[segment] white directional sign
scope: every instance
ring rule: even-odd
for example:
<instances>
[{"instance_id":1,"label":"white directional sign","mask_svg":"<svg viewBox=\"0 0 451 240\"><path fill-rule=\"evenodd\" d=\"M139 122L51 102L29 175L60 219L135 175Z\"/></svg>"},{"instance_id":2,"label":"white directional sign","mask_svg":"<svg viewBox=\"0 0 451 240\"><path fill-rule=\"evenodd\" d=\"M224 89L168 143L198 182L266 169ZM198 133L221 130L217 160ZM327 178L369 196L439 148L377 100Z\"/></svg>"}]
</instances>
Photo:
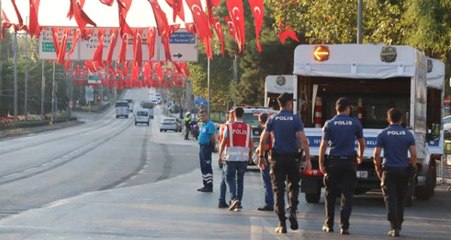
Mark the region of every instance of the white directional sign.
<instances>
[{"instance_id":1,"label":"white directional sign","mask_svg":"<svg viewBox=\"0 0 451 240\"><path fill-rule=\"evenodd\" d=\"M171 36L170 41L170 46L171 56L173 61L191 61L198 62L198 56L197 43L195 35L189 32L183 31L177 31ZM161 60L165 60L165 53L161 46L159 53L160 54L159 59Z\"/></svg>"},{"instance_id":2,"label":"white directional sign","mask_svg":"<svg viewBox=\"0 0 451 240\"><path fill-rule=\"evenodd\" d=\"M198 61L197 41L194 34L187 32L184 30L179 30L172 35L170 41L171 56L173 61ZM75 60L92 60L98 45L97 33L95 31L88 40L79 39L74 51L70 57L67 55L73 44L73 35L68 36L68 43L66 49L66 59ZM51 30L48 29L41 32L39 44L39 55L41 59L50 60L55 60L56 57ZM163 45L161 43L161 39L157 36L155 40L154 49L154 56L150 61L162 61L166 59ZM142 53L143 61L148 61L149 52L148 51L146 31L143 31L142 44ZM103 55L103 59L106 61L110 45L110 31L106 29L105 33ZM126 60L133 60L134 55L133 40L132 36L128 41L126 55ZM122 43L122 39L120 37L117 42L113 53L112 60L118 60L120 47ZM60 38L62 38L62 34L60 33Z\"/></svg>"}]
</instances>

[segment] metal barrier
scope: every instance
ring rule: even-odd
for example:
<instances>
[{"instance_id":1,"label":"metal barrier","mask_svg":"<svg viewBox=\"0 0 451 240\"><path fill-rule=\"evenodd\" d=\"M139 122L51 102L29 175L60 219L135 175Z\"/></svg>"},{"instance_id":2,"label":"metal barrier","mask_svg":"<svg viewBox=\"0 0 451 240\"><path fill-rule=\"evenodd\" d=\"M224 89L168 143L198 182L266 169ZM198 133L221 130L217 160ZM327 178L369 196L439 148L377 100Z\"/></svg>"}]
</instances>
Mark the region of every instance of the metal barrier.
<instances>
[{"instance_id":1,"label":"metal barrier","mask_svg":"<svg viewBox=\"0 0 451 240\"><path fill-rule=\"evenodd\" d=\"M451 183L451 141L449 140L445 140L444 149L444 154L440 162L440 165L438 169L437 167L437 177L441 180L442 184L446 182Z\"/></svg>"}]
</instances>

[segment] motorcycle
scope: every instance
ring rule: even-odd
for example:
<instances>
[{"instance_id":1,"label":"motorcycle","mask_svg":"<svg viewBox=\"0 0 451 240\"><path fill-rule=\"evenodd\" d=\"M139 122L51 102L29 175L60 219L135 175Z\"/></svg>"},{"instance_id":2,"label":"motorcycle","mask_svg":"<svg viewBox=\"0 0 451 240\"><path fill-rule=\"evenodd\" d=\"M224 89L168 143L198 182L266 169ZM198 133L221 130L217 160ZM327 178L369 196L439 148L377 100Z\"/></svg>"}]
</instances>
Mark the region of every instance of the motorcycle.
<instances>
[{"instance_id":1,"label":"motorcycle","mask_svg":"<svg viewBox=\"0 0 451 240\"><path fill-rule=\"evenodd\" d=\"M193 121L190 123L191 127L190 132L192 137L194 137L197 141L199 134L199 127L197 123L197 121Z\"/></svg>"}]
</instances>

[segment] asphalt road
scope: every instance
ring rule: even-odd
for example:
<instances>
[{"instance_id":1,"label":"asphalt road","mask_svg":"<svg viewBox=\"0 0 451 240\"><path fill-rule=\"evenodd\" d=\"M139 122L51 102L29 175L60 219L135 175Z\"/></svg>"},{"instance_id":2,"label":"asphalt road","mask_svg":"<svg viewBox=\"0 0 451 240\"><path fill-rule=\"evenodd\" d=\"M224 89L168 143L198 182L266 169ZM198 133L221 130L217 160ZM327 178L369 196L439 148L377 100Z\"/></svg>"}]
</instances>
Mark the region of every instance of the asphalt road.
<instances>
[{"instance_id":1,"label":"asphalt road","mask_svg":"<svg viewBox=\"0 0 451 240\"><path fill-rule=\"evenodd\" d=\"M351 220L351 236L341 237L338 233L338 204L336 218L336 233L321 233L324 216L324 198L317 204L308 204L301 193L298 215L301 230L291 231L284 235L275 234L273 228L278 222L273 212L260 212L255 209L263 204L263 186L258 172L253 171L246 173L242 212L234 212L217 208L220 174L217 167L214 168L214 193L200 193L195 190L202 184L198 167L198 148L193 140L185 141L181 133L159 132L158 122L163 115L162 107L156 107L155 118L149 127L143 125L135 126L132 118L126 119L116 119L112 109L101 114L85 113L77 115L84 123L80 125L38 134L0 140L0 239L297 239L385 239L389 227L382 198L377 192L356 197ZM439 185L431 201L415 201L413 207L407 208L401 239L450 239L451 227L451 192L447 191L448 185ZM136 103L146 95L145 90L131 90L123 97L134 98Z\"/></svg>"},{"instance_id":2,"label":"asphalt road","mask_svg":"<svg viewBox=\"0 0 451 240\"><path fill-rule=\"evenodd\" d=\"M135 126L131 112L129 118L115 119L114 107L101 114L89 113L76 113L84 124L63 129L25 136L0 140L0 218L27 210L41 207L54 201L79 195L88 192L155 182L191 171L197 167L197 155L194 142L183 142L182 134L169 132L159 133L159 119L163 116L161 106L155 109L156 117L151 122L151 126L141 125ZM137 104L146 96L147 90L133 90L125 93L124 98L133 98ZM181 144L173 143L180 138Z\"/></svg>"}]
</instances>

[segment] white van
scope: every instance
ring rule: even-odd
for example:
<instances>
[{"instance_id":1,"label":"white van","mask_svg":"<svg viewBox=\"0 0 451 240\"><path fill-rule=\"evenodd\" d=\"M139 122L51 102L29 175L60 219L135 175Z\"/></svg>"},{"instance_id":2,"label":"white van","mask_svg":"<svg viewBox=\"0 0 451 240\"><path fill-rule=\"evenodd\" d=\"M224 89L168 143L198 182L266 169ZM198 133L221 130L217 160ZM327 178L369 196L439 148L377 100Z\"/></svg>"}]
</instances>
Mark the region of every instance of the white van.
<instances>
[{"instance_id":1,"label":"white van","mask_svg":"<svg viewBox=\"0 0 451 240\"><path fill-rule=\"evenodd\" d=\"M115 105L116 113L116 118L123 116L126 118L128 118L129 114L129 105L127 101L123 100L118 100L120 101L116 101Z\"/></svg>"},{"instance_id":2,"label":"white van","mask_svg":"<svg viewBox=\"0 0 451 240\"><path fill-rule=\"evenodd\" d=\"M143 100L141 103L141 107L148 110L149 111L149 115L152 120L154 117L154 109L155 105L152 101L148 100Z\"/></svg>"},{"instance_id":3,"label":"white van","mask_svg":"<svg viewBox=\"0 0 451 240\"><path fill-rule=\"evenodd\" d=\"M147 124L148 127L150 123L150 116L149 111L148 109L140 108L135 112L135 125L139 124L137 123L142 123Z\"/></svg>"}]
</instances>

